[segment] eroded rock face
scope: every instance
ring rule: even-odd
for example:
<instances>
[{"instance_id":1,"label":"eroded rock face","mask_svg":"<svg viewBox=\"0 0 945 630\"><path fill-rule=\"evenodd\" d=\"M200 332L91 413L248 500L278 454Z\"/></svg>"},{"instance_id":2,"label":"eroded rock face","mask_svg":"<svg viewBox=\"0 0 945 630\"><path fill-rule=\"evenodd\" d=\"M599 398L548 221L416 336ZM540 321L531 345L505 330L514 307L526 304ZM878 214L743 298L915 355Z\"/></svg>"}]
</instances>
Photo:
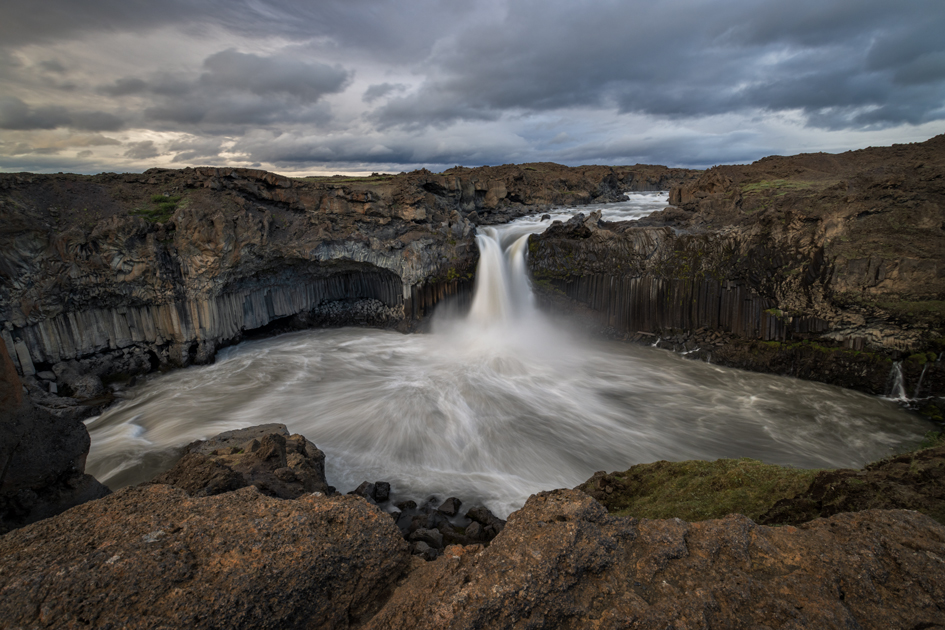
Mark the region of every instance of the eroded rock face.
<instances>
[{"instance_id":1,"label":"eroded rock face","mask_svg":"<svg viewBox=\"0 0 945 630\"><path fill-rule=\"evenodd\" d=\"M129 366L133 373L162 364L183 365L210 361L220 345L238 341L244 332L270 326L355 323L409 327L439 300L469 291L477 254L474 239L476 222L501 223L548 203L585 203L618 199L624 190L658 188L692 179L692 172L662 167L590 167L575 169L552 164L452 170L439 175L424 170L398 176L291 179L252 169L152 169L142 175L0 175L0 318L6 325L0 334L14 352L18 373L28 376L61 363L109 354L145 353L148 361ZM95 382L63 382L78 396L96 395ZM121 367L93 366L97 378L129 373Z\"/></svg>"},{"instance_id":2,"label":"eroded rock face","mask_svg":"<svg viewBox=\"0 0 945 630\"><path fill-rule=\"evenodd\" d=\"M945 527L915 512L877 511L840 515L800 527L766 528L740 515L692 524L677 520L641 521L608 516L600 504L578 491L560 490L533 495L523 509L511 515L507 527L488 548L449 547L443 557L413 572L367 628L668 628L931 628L945 625Z\"/></svg>"},{"instance_id":3,"label":"eroded rock face","mask_svg":"<svg viewBox=\"0 0 945 630\"><path fill-rule=\"evenodd\" d=\"M240 628L346 628L356 626L379 606L409 561L407 546L389 518L359 498L310 494L292 501L263 496L252 486L212 497L190 497L182 490L162 484L128 488L55 517L0 537L0 624L5 627Z\"/></svg>"},{"instance_id":4,"label":"eroded rock face","mask_svg":"<svg viewBox=\"0 0 945 630\"><path fill-rule=\"evenodd\" d=\"M291 435L284 424L266 424L222 433L206 441L198 441L186 446L183 456L173 468L155 478L151 483L175 485L193 496L211 496L254 485L261 494L287 499L294 499L312 492L334 494L334 488L327 483L325 476L325 454L302 435Z\"/></svg>"}]
</instances>

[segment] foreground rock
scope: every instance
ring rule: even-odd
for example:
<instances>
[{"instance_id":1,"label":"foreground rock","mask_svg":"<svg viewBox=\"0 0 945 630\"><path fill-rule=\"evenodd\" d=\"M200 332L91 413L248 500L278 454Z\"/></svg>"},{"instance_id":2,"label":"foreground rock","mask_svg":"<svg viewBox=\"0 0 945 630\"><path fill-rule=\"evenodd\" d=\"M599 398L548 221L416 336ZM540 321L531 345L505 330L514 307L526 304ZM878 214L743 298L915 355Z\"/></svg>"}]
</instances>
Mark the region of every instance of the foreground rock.
<instances>
[{"instance_id":1,"label":"foreground rock","mask_svg":"<svg viewBox=\"0 0 945 630\"><path fill-rule=\"evenodd\" d=\"M409 561L407 546L389 518L358 498L308 495L292 502L264 496L252 487L210 497L189 497L181 490L160 484L127 489L0 538L0 627L231 628L348 628L356 625L376 610Z\"/></svg>"},{"instance_id":2,"label":"foreground rock","mask_svg":"<svg viewBox=\"0 0 945 630\"><path fill-rule=\"evenodd\" d=\"M190 497L182 489L156 484L126 489L0 538L0 627L385 628L754 628L945 628L945 527L916 512L874 510L817 520L799 527L765 528L740 515L692 524L679 520L640 520L611 516L592 498L574 489L543 492L530 498L488 547L451 545L432 563L414 559L391 518L362 497L310 494L291 501L264 496L251 486L215 496Z\"/></svg>"},{"instance_id":3,"label":"foreground rock","mask_svg":"<svg viewBox=\"0 0 945 630\"><path fill-rule=\"evenodd\" d=\"M738 514L719 520L691 524L679 520L643 521L609 516L600 504L578 491L561 490L533 495L523 509L511 515L505 531L486 549L449 547L442 558L415 571L396 591L368 628L653 628L945 628L945 528L923 515L902 511L875 511L840 515L800 527L766 528Z\"/></svg>"},{"instance_id":4,"label":"foreground rock","mask_svg":"<svg viewBox=\"0 0 945 630\"><path fill-rule=\"evenodd\" d=\"M185 447L183 456L173 468L155 478L152 483L175 485L193 496L210 496L252 485L263 494L286 499L293 499L312 492L331 494L336 490L328 484L325 477L325 455L302 435L291 435L284 424L266 424L222 433L206 441L197 441Z\"/></svg>"},{"instance_id":5,"label":"foreground rock","mask_svg":"<svg viewBox=\"0 0 945 630\"><path fill-rule=\"evenodd\" d=\"M789 524L794 525L844 512L854 512L870 509L905 509L919 511L945 525L945 445L896 456L868 465L862 470L843 469L824 471L817 474L806 491L795 497L781 500L759 518L759 522L772 525Z\"/></svg>"}]
</instances>

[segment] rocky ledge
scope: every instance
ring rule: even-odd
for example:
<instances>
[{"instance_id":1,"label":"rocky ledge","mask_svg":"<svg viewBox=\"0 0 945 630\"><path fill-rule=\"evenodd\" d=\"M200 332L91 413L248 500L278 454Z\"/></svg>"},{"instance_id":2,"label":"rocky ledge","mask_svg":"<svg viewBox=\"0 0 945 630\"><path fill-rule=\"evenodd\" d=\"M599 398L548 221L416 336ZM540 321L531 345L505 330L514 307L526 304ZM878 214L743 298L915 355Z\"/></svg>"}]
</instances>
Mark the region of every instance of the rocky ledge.
<instances>
[{"instance_id":1,"label":"rocky ledge","mask_svg":"<svg viewBox=\"0 0 945 630\"><path fill-rule=\"evenodd\" d=\"M531 496L490 541L447 545L435 560L407 544L393 517L367 497L291 487L318 485L319 450L301 436L287 436L276 424L193 444L179 467L149 484L128 488L0 537L0 623L1 627L256 628L683 628L945 628L945 527L921 513L901 510L874 510L839 514L793 526L765 527L739 514L698 522L616 516L581 490L556 490Z\"/></svg>"}]
</instances>

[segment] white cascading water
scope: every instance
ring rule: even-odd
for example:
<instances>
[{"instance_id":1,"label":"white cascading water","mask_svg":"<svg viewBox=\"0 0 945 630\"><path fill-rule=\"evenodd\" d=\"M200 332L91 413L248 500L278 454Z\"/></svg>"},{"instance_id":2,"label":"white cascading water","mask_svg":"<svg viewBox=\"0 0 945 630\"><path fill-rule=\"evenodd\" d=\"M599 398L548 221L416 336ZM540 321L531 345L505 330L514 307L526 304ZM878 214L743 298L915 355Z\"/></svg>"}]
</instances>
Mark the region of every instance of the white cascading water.
<instances>
[{"instance_id":1,"label":"white cascading water","mask_svg":"<svg viewBox=\"0 0 945 630\"><path fill-rule=\"evenodd\" d=\"M143 481L173 464L181 446L226 430L277 421L315 442L326 453L328 482L347 492L366 479L391 481L397 500L458 496L468 505L482 502L502 517L521 506L530 494L541 490L578 485L598 470L623 470L634 464L654 461L750 456L767 462L805 467L854 467L884 456L901 443L917 443L930 427L889 401L825 385L716 367L652 348L579 337L549 320L535 308L526 272L527 234L544 230L551 222L531 216L504 226L481 228L477 240L481 251L473 306L465 317L436 319L432 335L403 335L392 331L354 328L305 331L247 343L222 351L214 364L155 376L122 394L127 398L88 422L92 443L87 470L113 488ZM603 208L607 220L635 218L665 206L666 195L642 195ZM551 217L564 220L576 211L562 209Z\"/></svg>"}]
</instances>

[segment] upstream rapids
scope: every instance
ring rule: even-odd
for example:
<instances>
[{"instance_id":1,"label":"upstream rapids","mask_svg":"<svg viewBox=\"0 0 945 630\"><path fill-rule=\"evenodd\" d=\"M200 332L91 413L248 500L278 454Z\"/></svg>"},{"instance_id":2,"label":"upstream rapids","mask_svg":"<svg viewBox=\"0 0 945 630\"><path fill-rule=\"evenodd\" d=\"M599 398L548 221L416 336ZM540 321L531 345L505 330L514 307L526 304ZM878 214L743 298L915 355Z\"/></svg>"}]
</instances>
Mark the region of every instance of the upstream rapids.
<instances>
[{"instance_id":1,"label":"upstream rapids","mask_svg":"<svg viewBox=\"0 0 945 630\"><path fill-rule=\"evenodd\" d=\"M304 331L241 344L220 352L215 363L156 376L122 393L126 398L87 423L93 441L86 470L113 489L144 481L173 465L185 444L227 430L278 421L313 441L326 454L328 481L344 493L366 480L389 480L397 500L458 496L468 504L481 502L503 518L536 491L578 485L598 470L619 470L651 461L751 457L770 463L809 468L855 467L890 454L896 446L916 443L929 427L890 401L816 383L741 371L688 360L665 350L584 338L536 310L526 271L527 236L577 212L573 209L554 212L550 220L528 217L503 226L479 228L480 256L473 302L468 314L451 316L447 307L435 317L432 334L405 335L385 330L347 328ZM666 206L666 194L632 194L627 202L599 207L608 221L638 218Z\"/></svg>"}]
</instances>

